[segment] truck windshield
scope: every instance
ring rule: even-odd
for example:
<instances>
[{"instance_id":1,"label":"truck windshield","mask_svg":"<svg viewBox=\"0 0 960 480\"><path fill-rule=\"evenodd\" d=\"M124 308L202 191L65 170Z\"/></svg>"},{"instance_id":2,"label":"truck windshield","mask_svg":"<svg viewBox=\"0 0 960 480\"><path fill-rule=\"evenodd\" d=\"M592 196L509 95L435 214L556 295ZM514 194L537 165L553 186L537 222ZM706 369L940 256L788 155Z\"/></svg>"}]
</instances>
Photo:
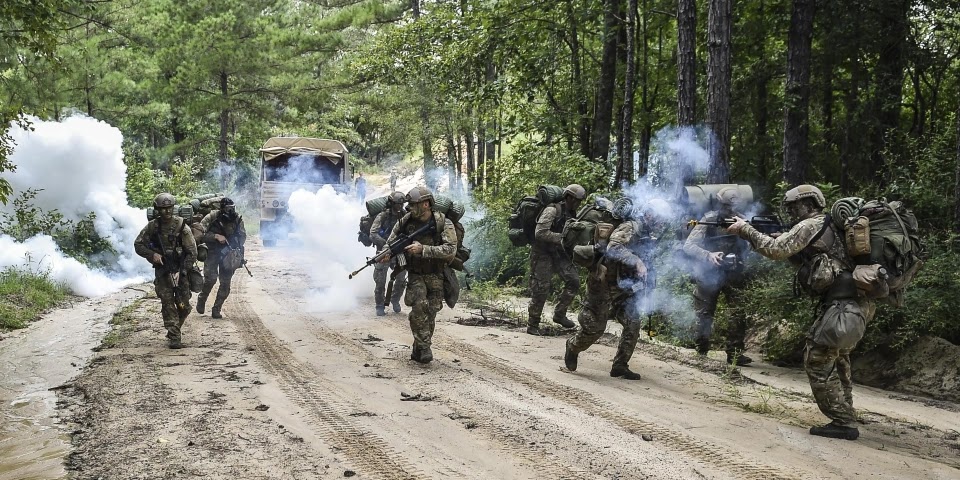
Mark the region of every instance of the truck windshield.
<instances>
[{"instance_id":1,"label":"truck windshield","mask_svg":"<svg viewBox=\"0 0 960 480\"><path fill-rule=\"evenodd\" d=\"M340 161L336 164L329 158L324 156L303 154L296 155L285 154L263 163L264 181L319 184L331 184L340 183L341 174L344 162Z\"/></svg>"}]
</instances>

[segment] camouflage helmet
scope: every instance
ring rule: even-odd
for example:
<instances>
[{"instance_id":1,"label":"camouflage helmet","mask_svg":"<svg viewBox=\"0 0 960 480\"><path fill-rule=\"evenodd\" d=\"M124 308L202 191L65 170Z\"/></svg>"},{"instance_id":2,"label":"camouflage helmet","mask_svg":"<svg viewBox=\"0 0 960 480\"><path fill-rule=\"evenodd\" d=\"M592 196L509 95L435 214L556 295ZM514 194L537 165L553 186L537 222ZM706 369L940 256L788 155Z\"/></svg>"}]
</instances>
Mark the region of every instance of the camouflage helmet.
<instances>
[{"instance_id":1,"label":"camouflage helmet","mask_svg":"<svg viewBox=\"0 0 960 480\"><path fill-rule=\"evenodd\" d=\"M395 205L401 205L406 202L406 195L399 191L395 191L388 195L387 199L387 203Z\"/></svg>"},{"instance_id":2,"label":"camouflage helmet","mask_svg":"<svg viewBox=\"0 0 960 480\"><path fill-rule=\"evenodd\" d=\"M633 218L634 210L634 204L631 198L623 197L614 201L611 211L614 218L620 220L628 220Z\"/></svg>"},{"instance_id":3,"label":"camouflage helmet","mask_svg":"<svg viewBox=\"0 0 960 480\"><path fill-rule=\"evenodd\" d=\"M805 198L813 198L818 208L826 208L826 201L824 196L820 189L815 186L807 184L802 184L787 191L784 196L783 202L787 204L799 201Z\"/></svg>"},{"instance_id":4,"label":"camouflage helmet","mask_svg":"<svg viewBox=\"0 0 960 480\"><path fill-rule=\"evenodd\" d=\"M415 187L409 191L405 198L407 202L413 203L417 203L421 202L425 200L429 200L431 207L434 203L434 198L432 193L427 187L419 186Z\"/></svg>"},{"instance_id":5,"label":"camouflage helmet","mask_svg":"<svg viewBox=\"0 0 960 480\"><path fill-rule=\"evenodd\" d=\"M741 205L743 198L738 187L731 186L729 187L725 187L718 191L716 195L717 200L720 204L732 207L736 207Z\"/></svg>"},{"instance_id":6,"label":"camouflage helmet","mask_svg":"<svg viewBox=\"0 0 960 480\"><path fill-rule=\"evenodd\" d=\"M223 197L220 202L220 205L221 209L228 206L235 206L235 202L231 199L228 197Z\"/></svg>"},{"instance_id":7,"label":"camouflage helmet","mask_svg":"<svg viewBox=\"0 0 960 480\"><path fill-rule=\"evenodd\" d=\"M174 196L169 193L160 193L155 197L154 202L154 207L159 208L174 207L176 202Z\"/></svg>"},{"instance_id":8,"label":"camouflage helmet","mask_svg":"<svg viewBox=\"0 0 960 480\"><path fill-rule=\"evenodd\" d=\"M564 195L569 195L573 196L576 200L582 200L586 197L586 193L585 188L578 184L571 184L564 189Z\"/></svg>"}]
</instances>

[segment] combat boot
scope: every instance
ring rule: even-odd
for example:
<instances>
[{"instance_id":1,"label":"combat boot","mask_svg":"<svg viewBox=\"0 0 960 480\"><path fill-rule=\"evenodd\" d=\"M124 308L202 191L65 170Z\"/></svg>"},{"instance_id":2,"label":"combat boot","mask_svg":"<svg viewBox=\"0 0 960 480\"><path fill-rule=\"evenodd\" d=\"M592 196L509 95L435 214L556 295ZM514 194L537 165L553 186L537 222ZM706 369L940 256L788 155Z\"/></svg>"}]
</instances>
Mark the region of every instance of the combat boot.
<instances>
[{"instance_id":1,"label":"combat boot","mask_svg":"<svg viewBox=\"0 0 960 480\"><path fill-rule=\"evenodd\" d=\"M614 365L610 372L610 377L620 377L627 380L641 380L641 375L632 371L626 366L622 366Z\"/></svg>"},{"instance_id":2,"label":"combat boot","mask_svg":"<svg viewBox=\"0 0 960 480\"><path fill-rule=\"evenodd\" d=\"M565 316L561 317L555 317L553 321L561 326L566 329L571 329L575 327L575 323L569 319Z\"/></svg>"},{"instance_id":3,"label":"combat boot","mask_svg":"<svg viewBox=\"0 0 960 480\"><path fill-rule=\"evenodd\" d=\"M384 316L386 315L385 311L385 307L382 305L377 305L376 308L376 315L379 316Z\"/></svg>"},{"instance_id":4,"label":"combat boot","mask_svg":"<svg viewBox=\"0 0 960 480\"><path fill-rule=\"evenodd\" d=\"M432 351L429 346L421 349L419 357L416 361L422 364L426 364L430 363L433 359Z\"/></svg>"},{"instance_id":5,"label":"combat boot","mask_svg":"<svg viewBox=\"0 0 960 480\"><path fill-rule=\"evenodd\" d=\"M217 306L212 307L211 316L214 319L219 319L223 318L221 314L221 308Z\"/></svg>"},{"instance_id":6,"label":"combat boot","mask_svg":"<svg viewBox=\"0 0 960 480\"><path fill-rule=\"evenodd\" d=\"M711 345L709 341L701 341L696 341L696 351L699 356L706 357L710 349Z\"/></svg>"},{"instance_id":7,"label":"combat boot","mask_svg":"<svg viewBox=\"0 0 960 480\"><path fill-rule=\"evenodd\" d=\"M180 339L178 338L170 338L172 339L168 339L168 347L171 349L181 349L183 346Z\"/></svg>"},{"instance_id":8,"label":"combat boot","mask_svg":"<svg viewBox=\"0 0 960 480\"><path fill-rule=\"evenodd\" d=\"M401 306L398 300L394 300L392 303L392 308L395 313L400 313L401 311Z\"/></svg>"},{"instance_id":9,"label":"combat boot","mask_svg":"<svg viewBox=\"0 0 960 480\"><path fill-rule=\"evenodd\" d=\"M727 351L726 354L726 363L732 365L741 366L745 366L750 364L754 361L750 357L743 354L743 351Z\"/></svg>"},{"instance_id":10,"label":"combat boot","mask_svg":"<svg viewBox=\"0 0 960 480\"><path fill-rule=\"evenodd\" d=\"M813 435L831 438L851 440L856 440L859 436L859 428L842 426L832 422L823 426L815 427L811 427L809 433Z\"/></svg>"},{"instance_id":11,"label":"combat boot","mask_svg":"<svg viewBox=\"0 0 960 480\"><path fill-rule=\"evenodd\" d=\"M539 329L540 319L538 318L534 319L532 318L528 320L528 326L526 332L528 334L540 337L541 333Z\"/></svg>"},{"instance_id":12,"label":"combat boot","mask_svg":"<svg viewBox=\"0 0 960 480\"><path fill-rule=\"evenodd\" d=\"M578 354L572 351L568 343L565 348L564 359L565 366L568 370L572 372L577 370L578 364Z\"/></svg>"},{"instance_id":13,"label":"combat boot","mask_svg":"<svg viewBox=\"0 0 960 480\"><path fill-rule=\"evenodd\" d=\"M205 309L205 302L207 298L207 296L202 294L197 297L197 302L196 309L197 313L202 314L204 313Z\"/></svg>"}]
</instances>

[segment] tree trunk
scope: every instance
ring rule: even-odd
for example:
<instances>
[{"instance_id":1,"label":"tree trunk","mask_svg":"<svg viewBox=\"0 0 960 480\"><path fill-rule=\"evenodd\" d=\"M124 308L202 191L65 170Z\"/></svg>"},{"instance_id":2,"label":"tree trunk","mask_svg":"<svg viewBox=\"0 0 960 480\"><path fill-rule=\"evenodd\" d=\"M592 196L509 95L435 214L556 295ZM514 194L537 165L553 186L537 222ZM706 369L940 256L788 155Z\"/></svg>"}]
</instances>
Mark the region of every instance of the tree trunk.
<instances>
[{"instance_id":1,"label":"tree trunk","mask_svg":"<svg viewBox=\"0 0 960 480\"><path fill-rule=\"evenodd\" d=\"M486 179L485 175L486 169L485 163L486 155L486 131L482 124L482 120L479 120L480 125L478 128L476 166L476 188L481 189L485 188Z\"/></svg>"},{"instance_id":2,"label":"tree trunk","mask_svg":"<svg viewBox=\"0 0 960 480\"><path fill-rule=\"evenodd\" d=\"M459 168L457 164L456 150L453 132L449 119L446 121L446 127L445 138L447 154L447 166L448 188L448 192L455 192L459 191L458 184L458 179L457 172Z\"/></svg>"},{"instance_id":3,"label":"tree trunk","mask_svg":"<svg viewBox=\"0 0 960 480\"><path fill-rule=\"evenodd\" d=\"M573 90L576 99L577 107L579 130L578 134L581 152L586 158L591 158L591 127L585 91L582 78L581 55L579 41L578 24L573 8L572 0L566 0L565 4L570 28L569 44L571 56Z\"/></svg>"},{"instance_id":4,"label":"tree trunk","mask_svg":"<svg viewBox=\"0 0 960 480\"><path fill-rule=\"evenodd\" d=\"M425 105L421 105L419 111L422 128L421 145L423 152L423 161L424 177L426 185L430 190L435 190L437 185L436 170L436 164L432 150L432 135L429 114Z\"/></svg>"},{"instance_id":5,"label":"tree trunk","mask_svg":"<svg viewBox=\"0 0 960 480\"><path fill-rule=\"evenodd\" d=\"M604 0L604 25L603 48L596 101L595 115L592 135L593 143L590 158L606 161L609 155L611 125L614 104L615 86L617 71L617 50L619 23L617 16L619 0Z\"/></svg>"},{"instance_id":6,"label":"tree trunk","mask_svg":"<svg viewBox=\"0 0 960 480\"><path fill-rule=\"evenodd\" d=\"M709 152L711 164L707 177L708 183L727 183L729 178L730 162L730 102L731 80L731 0L710 0L708 19L708 65L707 74L708 90L707 94L708 112L708 123L712 133L709 139Z\"/></svg>"},{"instance_id":7,"label":"tree trunk","mask_svg":"<svg viewBox=\"0 0 960 480\"><path fill-rule=\"evenodd\" d=\"M960 234L960 102L958 102L956 119L957 125L956 155L955 176L955 200L954 223L954 231Z\"/></svg>"},{"instance_id":8,"label":"tree trunk","mask_svg":"<svg viewBox=\"0 0 960 480\"><path fill-rule=\"evenodd\" d=\"M881 185L885 184L887 144L886 140L890 132L898 129L901 109L903 80L905 64L905 49L909 27L908 16L911 2L907 0L889 0L875 4L880 7L881 25L876 37L883 39L876 66L876 90L874 106L879 122L874 132L871 159L872 169L875 180Z\"/></svg>"},{"instance_id":9,"label":"tree trunk","mask_svg":"<svg viewBox=\"0 0 960 480\"><path fill-rule=\"evenodd\" d=\"M221 162L226 163L229 159L228 143L229 125L229 116L230 112L228 107L229 103L228 76L226 72L221 71L219 77L220 90L222 105L221 104L220 123L219 148L219 158Z\"/></svg>"},{"instance_id":10,"label":"tree trunk","mask_svg":"<svg viewBox=\"0 0 960 480\"><path fill-rule=\"evenodd\" d=\"M466 145L467 169L467 176L469 184L472 189L477 187L476 176L477 172L474 147L473 132L465 129L463 133Z\"/></svg>"},{"instance_id":11,"label":"tree trunk","mask_svg":"<svg viewBox=\"0 0 960 480\"><path fill-rule=\"evenodd\" d=\"M678 0L677 28L678 32L678 126L690 126L695 124L696 116L696 0Z\"/></svg>"},{"instance_id":12,"label":"tree trunk","mask_svg":"<svg viewBox=\"0 0 960 480\"><path fill-rule=\"evenodd\" d=\"M630 183L634 181L633 115L634 111L636 64L636 42L637 0L628 0L626 20L625 24L626 30L626 67L624 85L624 97L621 122L622 130L619 136L618 166L615 181L615 186L619 186L624 182Z\"/></svg>"},{"instance_id":13,"label":"tree trunk","mask_svg":"<svg viewBox=\"0 0 960 480\"><path fill-rule=\"evenodd\" d=\"M790 185L804 184L809 150L809 112L811 47L815 6L815 0L794 0L788 36L787 55L787 74L785 100L783 179Z\"/></svg>"}]
</instances>

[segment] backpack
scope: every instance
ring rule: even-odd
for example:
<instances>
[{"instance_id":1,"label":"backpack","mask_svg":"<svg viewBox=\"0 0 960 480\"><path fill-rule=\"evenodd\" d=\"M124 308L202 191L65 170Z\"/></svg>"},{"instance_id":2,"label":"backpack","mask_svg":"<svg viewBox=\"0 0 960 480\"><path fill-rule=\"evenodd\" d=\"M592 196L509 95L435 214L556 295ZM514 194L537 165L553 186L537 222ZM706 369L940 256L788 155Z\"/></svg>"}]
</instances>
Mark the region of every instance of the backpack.
<instances>
[{"instance_id":1,"label":"backpack","mask_svg":"<svg viewBox=\"0 0 960 480\"><path fill-rule=\"evenodd\" d=\"M385 196L372 199L365 202L365 206L368 214L361 217L359 225L358 237L358 241L367 247L374 245L370 236L370 229L375 218L380 213L387 207L388 197Z\"/></svg>"},{"instance_id":2,"label":"backpack","mask_svg":"<svg viewBox=\"0 0 960 480\"><path fill-rule=\"evenodd\" d=\"M831 209L832 215L842 228L842 238L847 253L857 266L853 274L859 288L867 298L880 299L891 305L898 307L903 306L905 291L923 264L926 257L926 250L919 236L917 220L915 214L898 201L887 202L884 198L869 201L854 197L839 199Z\"/></svg>"},{"instance_id":3,"label":"backpack","mask_svg":"<svg viewBox=\"0 0 960 480\"><path fill-rule=\"evenodd\" d=\"M224 193L216 193L204 194L190 200L189 204L193 207L194 213L201 218L207 215L213 210L218 210L220 206L220 203L224 196Z\"/></svg>"},{"instance_id":4,"label":"backpack","mask_svg":"<svg viewBox=\"0 0 960 480\"><path fill-rule=\"evenodd\" d=\"M533 244L537 221L544 208L552 203L560 201L563 197L563 189L553 185L542 185L538 187L536 196L525 196L518 201L511 214L508 221L508 237L514 247L520 247Z\"/></svg>"},{"instance_id":5,"label":"backpack","mask_svg":"<svg viewBox=\"0 0 960 480\"><path fill-rule=\"evenodd\" d=\"M614 218L612 212L607 208L598 204L583 206L575 217L566 221L561 236L561 246L566 254L575 264L585 267L590 267L599 257L596 253L601 253L604 246L618 223Z\"/></svg>"}]
</instances>

